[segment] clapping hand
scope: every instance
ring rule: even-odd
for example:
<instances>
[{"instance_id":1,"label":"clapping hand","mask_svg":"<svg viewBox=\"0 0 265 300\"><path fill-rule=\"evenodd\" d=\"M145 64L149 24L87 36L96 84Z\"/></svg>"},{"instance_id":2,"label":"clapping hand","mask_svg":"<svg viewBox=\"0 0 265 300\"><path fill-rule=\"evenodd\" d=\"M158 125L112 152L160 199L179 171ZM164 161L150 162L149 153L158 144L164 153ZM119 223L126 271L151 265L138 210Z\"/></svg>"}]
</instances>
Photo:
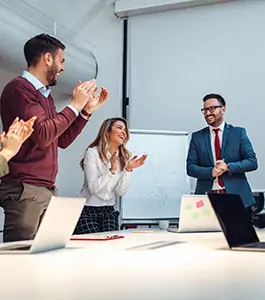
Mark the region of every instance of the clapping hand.
<instances>
[{"instance_id":1,"label":"clapping hand","mask_svg":"<svg viewBox=\"0 0 265 300\"><path fill-rule=\"evenodd\" d=\"M7 161L17 154L22 145L29 137L32 133L34 129L33 128L34 123L37 117L32 117L32 118L25 122L23 120L19 120L19 118L16 118L11 125L7 133L3 132L0 136L0 141L2 148L1 154L7 159Z\"/></svg>"},{"instance_id":2,"label":"clapping hand","mask_svg":"<svg viewBox=\"0 0 265 300\"><path fill-rule=\"evenodd\" d=\"M89 96L89 98L84 108L85 111L90 114L95 110L102 106L107 100L108 98L108 94L109 94L107 89L103 87L101 87L101 91L96 95L94 95L98 88L95 86L88 92Z\"/></svg>"},{"instance_id":3,"label":"clapping hand","mask_svg":"<svg viewBox=\"0 0 265 300\"><path fill-rule=\"evenodd\" d=\"M83 83L80 81L79 80L73 91L72 96L72 100L71 104L79 111L81 111L82 110L89 100L92 89L93 91L96 87L96 82L95 80L91 80L89 81L83 82Z\"/></svg>"},{"instance_id":4,"label":"clapping hand","mask_svg":"<svg viewBox=\"0 0 265 300\"><path fill-rule=\"evenodd\" d=\"M143 155L139 158L137 158L138 156L136 155L134 156L128 161L126 169L129 172L133 171L132 170L141 166L144 164L147 157L147 155Z\"/></svg>"},{"instance_id":5,"label":"clapping hand","mask_svg":"<svg viewBox=\"0 0 265 300\"><path fill-rule=\"evenodd\" d=\"M34 123L37 118L36 116L33 117L28 120L29 121L24 122L24 126L22 131L21 132L22 143L30 137L34 130L33 127ZM23 122L22 119L21 122Z\"/></svg>"}]
</instances>

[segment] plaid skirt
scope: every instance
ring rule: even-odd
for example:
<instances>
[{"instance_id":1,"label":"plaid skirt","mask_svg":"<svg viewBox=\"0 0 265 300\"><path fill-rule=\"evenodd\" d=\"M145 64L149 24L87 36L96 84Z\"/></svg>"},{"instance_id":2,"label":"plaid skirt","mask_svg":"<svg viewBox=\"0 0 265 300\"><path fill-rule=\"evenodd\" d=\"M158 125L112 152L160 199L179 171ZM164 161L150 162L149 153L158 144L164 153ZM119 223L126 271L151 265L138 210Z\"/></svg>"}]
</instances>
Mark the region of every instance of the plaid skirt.
<instances>
[{"instance_id":1,"label":"plaid skirt","mask_svg":"<svg viewBox=\"0 0 265 300\"><path fill-rule=\"evenodd\" d=\"M84 208L79 219L75 229L74 234L83 234L100 232L117 231L119 230L119 222L118 218L119 216L119 212L114 210L114 206L105 206L101 207L89 206L84 206Z\"/></svg>"}]
</instances>

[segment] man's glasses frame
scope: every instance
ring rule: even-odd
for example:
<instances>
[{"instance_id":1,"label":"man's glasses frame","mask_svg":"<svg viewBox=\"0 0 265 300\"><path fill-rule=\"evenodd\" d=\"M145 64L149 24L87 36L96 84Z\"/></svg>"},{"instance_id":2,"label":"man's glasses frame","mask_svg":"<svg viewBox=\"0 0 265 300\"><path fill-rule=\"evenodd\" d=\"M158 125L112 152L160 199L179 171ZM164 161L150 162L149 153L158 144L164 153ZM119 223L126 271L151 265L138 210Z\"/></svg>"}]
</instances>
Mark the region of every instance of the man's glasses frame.
<instances>
[{"instance_id":1,"label":"man's glasses frame","mask_svg":"<svg viewBox=\"0 0 265 300\"><path fill-rule=\"evenodd\" d=\"M201 111L203 114L206 114L208 110L210 113L214 113L217 108L219 108L223 107L223 105L219 105L217 106L211 106L207 108L202 108Z\"/></svg>"}]
</instances>

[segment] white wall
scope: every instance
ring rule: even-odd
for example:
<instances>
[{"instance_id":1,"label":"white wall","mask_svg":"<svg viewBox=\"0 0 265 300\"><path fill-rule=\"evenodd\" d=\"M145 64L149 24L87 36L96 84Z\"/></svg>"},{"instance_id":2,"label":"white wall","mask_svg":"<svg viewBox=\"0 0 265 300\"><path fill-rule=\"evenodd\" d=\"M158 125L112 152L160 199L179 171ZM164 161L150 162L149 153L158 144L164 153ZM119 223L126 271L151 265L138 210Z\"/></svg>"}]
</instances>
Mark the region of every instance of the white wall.
<instances>
[{"instance_id":1,"label":"white wall","mask_svg":"<svg viewBox=\"0 0 265 300\"><path fill-rule=\"evenodd\" d=\"M227 101L227 108L226 121L246 128L257 154L259 162L259 170L248 174L253 189L260 189L265 188L265 147L263 129L264 125L265 65L265 42L264 38L265 24L265 1L253 0L251 1L238 1L146 15L129 17L130 45L129 92L130 100L129 119L132 128L143 129L178 130L191 132L205 126L205 122L200 110L202 106L202 99L205 94L213 92L222 94Z\"/></svg>"}]
</instances>

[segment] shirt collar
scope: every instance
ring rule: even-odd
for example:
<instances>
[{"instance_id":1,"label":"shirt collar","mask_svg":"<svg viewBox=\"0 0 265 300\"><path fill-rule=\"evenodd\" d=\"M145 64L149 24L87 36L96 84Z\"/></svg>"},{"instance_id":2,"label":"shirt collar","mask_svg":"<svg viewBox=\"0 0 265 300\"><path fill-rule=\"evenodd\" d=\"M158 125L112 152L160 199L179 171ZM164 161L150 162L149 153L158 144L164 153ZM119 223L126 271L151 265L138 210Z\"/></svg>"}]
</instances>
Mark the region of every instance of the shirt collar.
<instances>
[{"instance_id":1,"label":"shirt collar","mask_svg":"<svg viewBox=\"0 0 265 300\"><path fill-rule=\"evenodd\" d=\"M42 94L44 96L47 98L49 95L51 91L52 90L48 87L44 86L42 82L37 79L34 75L29 72L25 70L22 73L21 77L25 78L26 79L34 86L36 90L39 90Z\"/></svg>"},{"instance_id":2,"label":"shirt collar","mask_svg":"<svg viewBox=\"0 0 265 300\"><path fill-rule=\"evenodd\" d=\"M215 127L213 127L209 125L210 130L212 133L214 128L215 129L219 128L222 133L224 130L225 122L221 122L223 123L219 125L221 126Z\"/></svg>"}]
</instances>

